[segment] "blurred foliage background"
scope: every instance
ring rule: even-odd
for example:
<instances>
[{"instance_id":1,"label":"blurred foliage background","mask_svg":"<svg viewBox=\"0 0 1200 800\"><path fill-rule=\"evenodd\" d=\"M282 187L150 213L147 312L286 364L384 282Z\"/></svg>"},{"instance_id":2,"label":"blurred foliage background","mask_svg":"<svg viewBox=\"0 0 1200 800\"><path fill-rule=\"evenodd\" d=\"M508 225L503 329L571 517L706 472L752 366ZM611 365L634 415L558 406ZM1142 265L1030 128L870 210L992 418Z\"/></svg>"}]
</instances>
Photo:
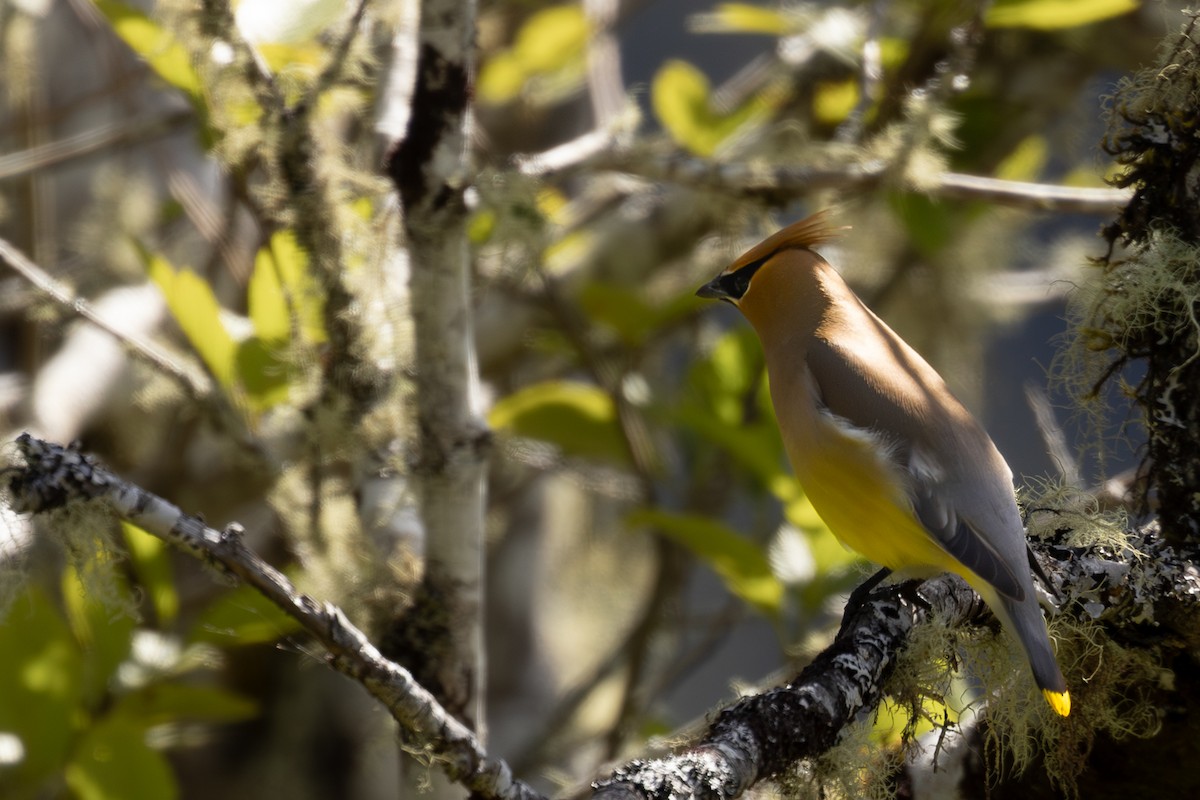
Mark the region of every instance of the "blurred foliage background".
<instances>
[{"instance_id":1,"label":"blurred foliage background","mask_svg":"<svg viewBox=\"0 0 1200 800\"><path fill-rule=\"evenodd\" d=\"M1170 3L1106 0L695 3L682 0L489 0L479 5L471 240L481 406L494 432L487 507L488 746L544 789L566 784L703 714L742 688L785 676L833 635L843 596L868 569L831 538L786 471L755 337L733 312L693 298L695 288L777 226L829 205L854 229L826 252L866 301L932 362L989 427L1018 474L1095 485L1124 467L1138 437L1120 424L1098 427L1069 407L1040 431L1023 393L1028 383L1048 392L1072 285L1084 282L1105 211L1043 210L1034 198L989 199L945 192L941 175L959 173L1080 187L1103 186L1102 110L1119 77L1150 62L1183 17ZM43 272L84 299L124 340L96 330L26 274L0 268L0 431L80 441L128 478L217 523L241 521L252 544L312 593L342 604L375 632L408 607L421 569L421 526L410 495L412 349L405 289L407 262L388 185L379 178L388 79L417 16L414 2L223 3L7 0L0 3L0 232ZM214 796L389 797L400 791L394 731L358 688L314 666L282 616L136 529L87 515L43 532L8 515L0 528L0 784L6 797L153 798ZM347 381L324 381L332 346L348 335L356 361ZM901 710L877 721L884 742L906 722ZM1069 444L1051 461L1042 434L1065 433ZM358 379L374 387L377 403L353 407ZM313 182L292 181L297 151ZM327 413L342 391L353 415ZM965 680L951 713L974 695ZM311 477L333 463L337 480Z\"/></svg>"}]
</instances>

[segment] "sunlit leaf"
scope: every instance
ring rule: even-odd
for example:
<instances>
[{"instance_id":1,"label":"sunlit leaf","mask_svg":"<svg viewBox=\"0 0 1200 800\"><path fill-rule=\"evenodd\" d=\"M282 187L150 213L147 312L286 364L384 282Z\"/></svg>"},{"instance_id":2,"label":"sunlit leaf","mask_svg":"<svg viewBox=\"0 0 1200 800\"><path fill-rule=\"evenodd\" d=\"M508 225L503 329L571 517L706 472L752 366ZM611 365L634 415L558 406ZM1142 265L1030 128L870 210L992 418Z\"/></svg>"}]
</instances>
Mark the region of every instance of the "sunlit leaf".
<instances>
[{"instance_id":1,"label":"sunlit leaf","mask_svg":"<svg viewBox=\"0 0 1200 800\"><path fill-rule=\"evenodd\" d=\"M1035 181L1041 174L1048 160L1048 145L1045 137L1038 135L1031 135L1022 140L996 168L995 173L998 178L1017 181Z\"/></svg>"},{"instance_id":2,"label":"sunlit leaf","mask_svg":"<svg viewBox=\"0 0 1200 800\"><path fill-rule=\"evenodd\" d=\"M564 67L570 59L581 56L590 32L590 27L581 4L565 4L544 9L533 14L524 24L517 35L513 49L527 73L553 71Z\"/></svg>"},{"instance_id":3,"label":"sunlit leaf","mask_svg":"<svg viewBox=\"0 0 1200 800\"><path fill-rule=\"evenodd\" d=\"M482 102L499 105L510 101L518 96L529 77L519 57L510 50L495 54L481 66L476 84L477 95Z\"/></svg>"},{"instance_id":4,"label":"sunlit leaf","mask_svg":"<svg viewBox=\"0 0 1200 800\"><path fill-rule=\"evenodd\" d=\"M722 422L735 428L743 424L747 413L746 395L764 382L764 362L761 348L753 331L747 327L740 326L723 335L716 343L706 357L695 362L689 376L689 393Z\"/></svg>"},{"instance_id":5,"label":"sunlit leaf","mask_svg":"<svg viewBox=\"0 0 1200 800\"><path fill-rule=\"evenodd\" d=\"M910 240L923 256L934 256L948 245L954 235L955 213L958 209L952 204L940 202L923 194L908 192L893 192L888 197L890 204L897 216L902 222Z\"/></svg>"},{"instance_id":6,"label":"sunlit leaf","mask_svg":"<svg viewBox=\"0 0 1200 800\"><path fill-rule=\"evenodd\" d=\"M252 700L217 686L156 682L121 697L111 713L144 729L158 725L181 721L230 722L252 718L259 713L258 705Z\"/></svg>"},{"instance_id":7,"label":"sunlit leaf","mask_svg":"<svg viewBox=\"0 0 1200 800\"><path fill-rule=\"evenodd\" d=\"M122 522L122 530L129 553L131 564L141 585L145 590L154 608L158 622L164 627L175 621L179 608L179 599L175 587L168 546L163 540L128 522Z\"/></svg>"},{"instance_id":8,"label":"sunlit leaf","mask_svg":"<svg viewBox=\"0 0 1200 800\"><path fill-rule=\"evenodd\" d=\"M173 771L163 755L146 745L144 730L139 726L117 717L109 717L88 730L73 750L72 758L64 773L65 782L78 800L131 800L135 798L151 798L170 800L178 796L179 790Z\"/></svg>"},{"instance_id":9,"label":"sunlit leaf","mask_svg":"<svg viewBox=\"0 0 1200 800\"><path fill-rule=\"evenodd\" d=\"M773 614L779 612L784 596L784 586L772 572L764 548L744 538L722 523L702 516L678 514L650 509L634 512L628 519L629 525L650 527L681 544L714 570L731 593L763 612Z\"/></svg>"},{"instance_id":10,"label":"sunlit leaf","mask_svg":"<svg viewBox=\"0 0 1200 800\"><path fill-rule=\"evenodd\" d=\"M85 698L95 700L103 696L117 667L129 653L132 635L137 622L133 617L134 603L131 592L123 575L114 571L111 564L90 563L84 565L85 575L81 576L75 567L69 565L64 571L62 581L63 600L68 622L79 644L83 657ZM104 570L112 573L93 578L86 575L89 569Z\"/></svg>"},{"instance_id":11,"label":"sunlit leaf","mask_svg":"<svg viewBox=\"0 0 1200 800\"><path fill-rule=\"evenodd\" d=\"M859 87L856 80L851 79L835 82L824 82L817 84L813 101L813 113L817 121L825 125L835 125L843 121L855 108L859 99Z\"/></svg>"},{"instance_id":12,"label":"sunlit leaf","mask_svg":"<svg viewBox=\"0 0 1200 800\"><path fill-rule=\"evenodd\" d=\"M591 319L612 329L627 344L636 346L644 342L647 337L697 308L704 301L697 298L689 291L663 304L654 304L644 299L644 292L631 287L594 280L585 285L580 291L579 304Z\"/></svg>"},{"instance_id":13,"label":"sunlit leaf","mask_svg":"<svg viewBox=\"0 0 1200 800\"><path fill-rule=\"evenodd\" d=\"M237 345L222 323L220 317L220 307L211 288L205 280L189 270L184 269L177 271L161 256L150 254L148 258L148 269L150 277L163 293L170 311L189 341L220 385L228 391L235 387Z\"/></svg>"},{"instance_id":14,"label":"sunlit leaf","mask_svg":"<svg viewBox=\"0 0 1200 800\"><path fill-rule=\"evenodd\" d=\"M698 155L706 156L713 154L719 145L744 126L753 123L771 108L778 93L771 86L739 107L726 113L717 111L711 106L710 85L706 76L691 64L680 60L670 60L655 75L651 88L651 102L658 120L674 141Z\"/></svg>"},{"instance_id":15,"label":"sunlit leaf","mask_svg":"<svg viewBox=\"0 0 1200 800\"><path fill-rule=\"evenodd\" d=\"M483 64L476 85L476 94L483 102L495 104L509 102L520 94L533 79L565 74L568 86L577 82L582 76L581 66L591 28L581 6L577 4L565 4L544 9L531 15L518 31L512 47L495 54Z\"/></svg>"},{"instance_id":16,"label":"sunlit leaf","mask_svg":"<svg viewBox=\"0 0 1200 800\"><path fill-rule=\"evenodd\" d=\"M1047 30L1075 27L1130 13L1139 7L1139 0L995 0L988 9L985 18L986 24L991 27L1024 27Z\"/></svg>"},{"instance_id":17,"label":"sunlit leaf","mask_svg":"<svg viewBox=\"0 0 1200 800\"><path fill-rule=\"evenodd\" d=\"M796 32L797 25L781 10L743 3L722 3L711 12L695 15L691 27L695 32L716 33L751 33L781 36Z\"/></svg>"},{"instance_id":18,"label":"sunlit leaf","mask_svg":"<svg viewBox=\"0 0 1200 800\"><path fill-rule=\"evenodd\" d=\"M24 760L3 770L3 783L15 792L24 789L25 796L37 796L36 788L48 777L58 772L67 758L83 696L81 655L78 646L65 621L56 610L53 603L41 590L31 587L15 600L0 623L0 674L0 730L14 734L20 739L24 752Z\"/></svg>"},{"instance_id":19,"label":"sunlit leaf","mask_svg":"<svg viewBox=\"0 0 1200 800\"><path fill-rule=\"evenodd\" d=\"M118 0L91 0L123 41L149 64L152 69L167 83L185 93L197 109L203 112L205 105L200 78L191 63L187 50L174 37L171 32L156 23L140 10Z\"/></svg>"},{"instance_id":20,"label":"sunlit leaf","mask_svg":"<svg viewBox=\"0 0 1200 800\"><path fill-rule=\"evenodd\" d=\"M255 590L247 586L242 586L222 596L200 614L188 637L188 642L214 644L220 646L239 646L274 642L300 630L300 624Z\"/></svg>"},{"instance_id":21,"label":"sunlit leaf","mask_svg":"<svg viewBox=\"0 0 1200 800\"><path fill-rule=\"evenodd\" d=\"M287 349L287 341L265 342L256 336L239 343L236 358L237 374L250 405L255 411L263 411L286 401L290 397L289 378L290 366L281 356Z\"/></svg>"},{"instance_id":22,"label":"sunlit leaf","mask_svg":"<svg viewBox=\"0 0 1200 800\"><path fill-rule=\"evenodd\" d=\"M292 231L284 230L273 234L268 245L260 249L256 255L254 269L247 288L248 311L257 336L264 341L290 341L294 326L305 343L314 344L326 341L323 312L323 295L310 271L307 253L299 245Z\"/></svg>"},{"instance_id":23,"label":"sunlit leaf","mask_svg":"<svg viewBox=\"0 0 1200 800\"><path fill-rule=\"evenodd\" d=\"M593 385L567 381L548 381L529 386L501 399L493 407L488 417L491 427L518 436L550 442L569 455L613 461L625 461L627 457L613 402L605 392Z\"/></svg>"}]
</instances>

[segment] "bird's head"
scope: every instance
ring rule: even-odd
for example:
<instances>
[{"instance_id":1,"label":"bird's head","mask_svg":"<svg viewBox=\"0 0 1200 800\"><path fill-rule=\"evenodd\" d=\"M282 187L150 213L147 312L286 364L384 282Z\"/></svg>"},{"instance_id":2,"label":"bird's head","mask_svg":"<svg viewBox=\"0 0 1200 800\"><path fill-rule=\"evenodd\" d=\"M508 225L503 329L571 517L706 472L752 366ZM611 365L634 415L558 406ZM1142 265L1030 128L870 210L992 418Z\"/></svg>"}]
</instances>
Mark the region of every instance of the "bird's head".
<instances>
[{"instance_id":1,"label":"bird's head","mask_svg":"<svg viewBox=\"0 0 1200 800\"><path fill-rule=\"evenodd\" d=\"M787 252L797 250L810 252L811 247L835 237L843 229L830 226L827 212L822 211L799 221L781 230L740 256L734 263L715 278L698 289L696 294L701 297L726 301L746 311L741 303L750 291L762 282L761 276Z\"/></svg>"}]
</instances>

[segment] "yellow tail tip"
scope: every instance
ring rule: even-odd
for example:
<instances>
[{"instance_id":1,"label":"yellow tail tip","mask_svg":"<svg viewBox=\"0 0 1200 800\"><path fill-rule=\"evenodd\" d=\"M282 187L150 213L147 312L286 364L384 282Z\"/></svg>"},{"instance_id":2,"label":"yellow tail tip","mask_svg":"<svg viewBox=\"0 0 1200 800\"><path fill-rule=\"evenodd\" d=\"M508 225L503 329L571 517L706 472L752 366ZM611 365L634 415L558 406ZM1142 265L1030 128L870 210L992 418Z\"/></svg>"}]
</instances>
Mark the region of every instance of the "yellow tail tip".
<instances>
[{"instance_id":1,"label":"yellow tail tip","mask_svg":"<svg viewBox=\"0 0 1200 800\"><path fill-rule=\"evenodd\" d=\"M1065 691L1061 692L1056 692L1049 689L1042 689L1043 694L1049 704L1054 711L1061 716L1065 717L1069 716L1071 708L1071 702L1069 692Z\"/></svg>"}]
</instances>

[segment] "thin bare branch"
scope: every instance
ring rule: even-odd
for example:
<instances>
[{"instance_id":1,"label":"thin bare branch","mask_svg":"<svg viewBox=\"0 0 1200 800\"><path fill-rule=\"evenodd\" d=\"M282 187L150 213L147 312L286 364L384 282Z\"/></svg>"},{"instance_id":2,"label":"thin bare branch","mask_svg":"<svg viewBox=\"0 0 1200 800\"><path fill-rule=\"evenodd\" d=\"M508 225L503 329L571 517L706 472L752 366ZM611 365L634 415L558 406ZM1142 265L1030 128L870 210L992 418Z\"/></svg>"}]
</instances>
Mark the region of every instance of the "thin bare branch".
<instances>
[{"instance_id":1,"label":"thin bare branch","mask_svg":"<svg viewBox=\"0 0 1200 800\"><path fill-rule=\"evenodd\" d=\"M71 136L0 156L0 180L11 179L63 164L115 147L134 144L167 135L194 122L194 112L186 107L165 112L157 112L94 127Z\"/></svg>"},{"instance_id":2,"label":"thin bare branch","mask_svg":"<svg viewBox=\"0 0 1200 800\"><path fill-rule=\"evenodd\" d=\"M97 313L88 301L75 294L73 290L44 271L7 240L0 238L0 257L41 294L63 306L126 346L132 354L174 380L194 399L207 402L212 399L213 387L208 377L186 368L174 360L164 351L152 343L122 331Z\"/></svg>"},{"instance_id":3,"label":"thin bare branch","mask_svg":"<svg viewBox=\"0 0 1200 800\"><path fill-rule=\"evenodd\" d=\"M519 161L524 171L545 175L553 174L552 163L563 164L563 171L572 172L586 168L609 170L651 180L668 182L750 198L781 206L817 191L829 189L866 190L875 187L885 179L886 163L878 161L838 166L783 166L741 162L720 162L701 159L679 151L666 154L625 151L600 151L595 156L578 160L522 156ZM946 199L983 201L1017 208L1064 213L1108 214L1129 201L1132 191L1125 189L1053 185L947 172L932 179L923 189L933 196ZM546 165L543 169L531 168L533 164Z\"/></svg>"}]
</instances>

